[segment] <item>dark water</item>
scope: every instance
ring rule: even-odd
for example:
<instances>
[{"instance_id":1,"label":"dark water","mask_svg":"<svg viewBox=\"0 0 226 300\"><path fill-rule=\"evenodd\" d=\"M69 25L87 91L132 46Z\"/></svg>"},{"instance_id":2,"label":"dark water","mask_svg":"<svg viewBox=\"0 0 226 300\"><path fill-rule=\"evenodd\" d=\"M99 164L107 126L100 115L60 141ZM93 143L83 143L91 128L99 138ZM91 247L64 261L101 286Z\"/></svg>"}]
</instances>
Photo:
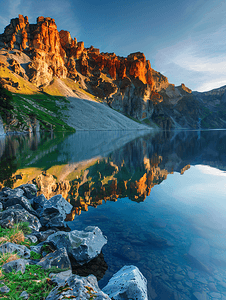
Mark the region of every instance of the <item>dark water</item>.
<instances>
[{"instance_id":1,"label":"dark water","mask_svg":"<svg viewBox=\"0 0 226 300\"><path fill-rule=\"evenodd\" d=\"M99 282L100 287L104 286L115 272L125 265L135 264L148 280L149 299L226 299L226 149L226 130L197 132L193 131L173 132L142 133L122 132L81 132L68 136L55 136L47 135L26 137L22 136L7 137L1 141L0 153L1 157L1 174L0 180L3 184L15 187L24 182L38 182L37 177L43 181L39 188L39 193L48 193L49 198L55 193L61 192L73 204L75 209L68 222L71 229L82 229L89 225L98 225L109 240L103 249L103 264L107 263L108 269ZM49 182L51 189L45 189ZM98 271L94 266L92 272Z\"/></svg>"}]
</instances>

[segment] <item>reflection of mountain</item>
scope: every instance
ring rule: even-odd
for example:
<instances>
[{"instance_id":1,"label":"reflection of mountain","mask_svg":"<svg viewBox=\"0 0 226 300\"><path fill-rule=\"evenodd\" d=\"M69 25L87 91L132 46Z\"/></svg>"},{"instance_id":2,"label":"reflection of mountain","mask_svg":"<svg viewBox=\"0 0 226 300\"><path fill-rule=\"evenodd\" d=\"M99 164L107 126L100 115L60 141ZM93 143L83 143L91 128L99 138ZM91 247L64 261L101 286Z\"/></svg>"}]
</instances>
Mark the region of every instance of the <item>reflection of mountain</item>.
<instances>
[{"instance_id":1,"label":"reflection of mountain","mask_svg":"<svg viewBox=\"0 0 226 300\"><path fill-rule=\"evenodd\" d=\"M226 131L216 131L190 132L185 131L181 132L159 132L155 134L142 136L131 141L133 134L112 132L111 136L98 132L83 134L79 133L68 137L61 143L55 146L51 143L52 152L48 154L47 148L38 154L34 151L32 159L28 161L29 168L18 169L14 174L14 187L26 182L33 182L39 187L39 194L43 193L48 198L60 193L72 203L76 209L76 213L87 210L89 206L96 206L102 204L102 200L107 201L115 201L119 198L127 197L134 201L140 202L145 200L146 196L150 194L152 187L166 179L168 174L176 171L182 174L193 164L206 164L221 169L226 169Z\"/></svg>"}]
</instances>

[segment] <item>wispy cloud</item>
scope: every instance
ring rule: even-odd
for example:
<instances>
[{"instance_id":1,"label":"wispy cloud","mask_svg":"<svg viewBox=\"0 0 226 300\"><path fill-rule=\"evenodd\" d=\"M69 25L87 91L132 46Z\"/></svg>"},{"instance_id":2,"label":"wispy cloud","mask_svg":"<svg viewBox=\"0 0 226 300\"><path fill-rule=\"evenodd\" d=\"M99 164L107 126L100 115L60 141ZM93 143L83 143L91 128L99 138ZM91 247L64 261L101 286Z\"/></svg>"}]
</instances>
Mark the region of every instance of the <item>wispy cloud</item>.
<instances>
[{"instance_id":1,"label":"wispy cloud","mask_svg":"<svg viewBox=\"0 0 226 300\"><path fill-rule=\"evenodd\" d=\"M190 76L190 81L186 84L191 86L192 89L196 89L200 91L207 89L209 90L213 88L220 87L221 85L226 83L226 42L224 38L226 35L226 26L223 26L210 34L202 33L192 37L190 37L170 47L168 47L159 51L156 57L156 65L159 69L170 73L168 74L174 73L173 77L180 77L180 74L175 74L172 66L176 66L175 70L181 69L188 79ZM183 81L182 77L180 81Z\"/></svg>"}]
</instances>

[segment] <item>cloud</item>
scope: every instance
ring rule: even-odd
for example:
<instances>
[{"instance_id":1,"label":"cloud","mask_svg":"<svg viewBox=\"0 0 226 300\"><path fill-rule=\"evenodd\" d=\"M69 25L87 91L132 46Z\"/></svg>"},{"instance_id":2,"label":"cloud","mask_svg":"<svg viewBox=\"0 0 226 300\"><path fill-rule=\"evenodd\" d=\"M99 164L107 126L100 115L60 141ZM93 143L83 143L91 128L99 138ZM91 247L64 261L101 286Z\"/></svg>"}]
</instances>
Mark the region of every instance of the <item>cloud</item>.
<instances>
[{"instance_id":1,"label":"cloud","mask_svg":"<svg viewBox=\"0 0 226 300\"><path fill-rule=\"evenodd\" d=\"M226 40L222 37L226 36L226 26L222 26L213 32L207 34L203 32L190 37L171 46L160 50L157 54L155 63L159 70L164 70L167 77L167 72L173 75L172 77L180 78L180 81L183 81L180 73L176 74L176 70L180 70L189 80L185 83L193 89L201 91L208 90L219 87L226 84ZM174 66L175 70L171 67Z\"/></svg>"}]
</instances>

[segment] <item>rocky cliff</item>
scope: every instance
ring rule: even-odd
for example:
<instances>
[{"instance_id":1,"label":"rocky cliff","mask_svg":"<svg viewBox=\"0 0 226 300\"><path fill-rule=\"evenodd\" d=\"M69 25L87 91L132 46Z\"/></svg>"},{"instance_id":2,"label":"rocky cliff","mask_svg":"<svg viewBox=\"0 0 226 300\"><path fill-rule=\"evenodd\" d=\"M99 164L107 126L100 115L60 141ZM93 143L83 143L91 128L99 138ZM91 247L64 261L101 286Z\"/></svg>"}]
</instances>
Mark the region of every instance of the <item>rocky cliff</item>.
<instances>
[{"instance_id":1,"label":"rocky cliff","mask_svg":"<svg viewBox=\"0 0 226 300\"><path fill-rule=\"evenodd\" d=\"M37 24L29 24L28 17L20 16L11 20L10 24L5 28L4 33L0 35L0 46L7 51L0 55L0 63L41 90L53 83L54 78L64 79L69 78L77 83L79 87L105 102L112 108L124 114L150 125L154 122L161 127L166 129L175 128L199 128L200 119L206 117L203 102L192 94L192 91L183 84L177 87L169 83L167 78L160 73L152 69L150 61L146 59L144 54L139 52L130 54L126 57L120 57L113 53L100 53L99 49L93 47L85 48L84 42L78 42L76 38L72 38L69 32L62 30L58 32L55 20L51 18L37 17ZM13 83L10 78L2 76L1 83L8 88L15 90L20 88L17 83ZM220 122L220 127L225 126L225 122ZM214 125L210 122L209 126Z\"/></svg>"}]
</instances>

